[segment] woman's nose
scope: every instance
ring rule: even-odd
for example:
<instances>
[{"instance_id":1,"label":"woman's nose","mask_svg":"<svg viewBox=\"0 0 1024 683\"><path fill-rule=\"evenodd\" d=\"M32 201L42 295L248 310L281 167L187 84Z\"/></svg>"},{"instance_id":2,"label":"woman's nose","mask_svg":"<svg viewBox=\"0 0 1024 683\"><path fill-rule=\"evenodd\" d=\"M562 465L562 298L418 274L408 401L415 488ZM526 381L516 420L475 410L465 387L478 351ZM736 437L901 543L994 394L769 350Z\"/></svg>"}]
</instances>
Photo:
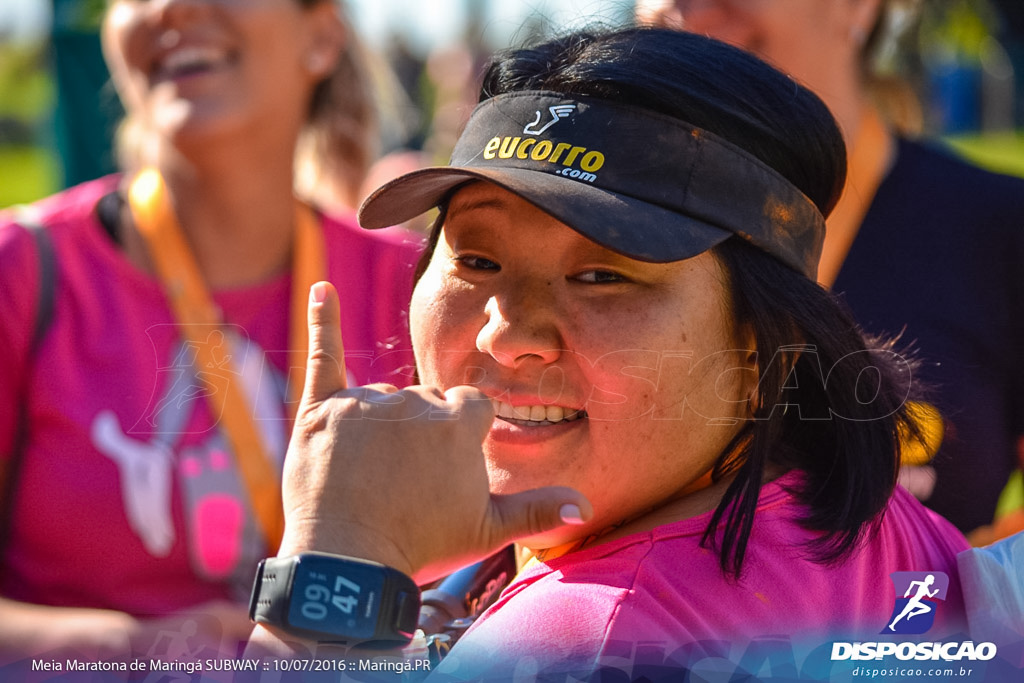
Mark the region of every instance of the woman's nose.
<instances>
[{"instance_id":1,"label":"woman's nose","mask_svg":"<svg viewBox=\"0 0 1024 683\"><path fill-rule=\"evenodd\" d=\"M500 364L510 368L517 368L528 363L548 364L557 360L562 354L564 342L560 322L564 317L557 309L550 284L518 287L506 294L493 296L488 301L485 308L486 322L478 333L476 342L478 350L488 354Z\"/></svg>"},{"instance_id":2,"label":"woman's nose","mask_svg":"<svg viewBox=\"0 0 1024 683\"><path fill-rule=\"evenodd\" d=\"M152 0L148 4L154 17L167 24L197 16L209 9L212 4L216 4L216 0Z\"/></svg>"}]
</instances>

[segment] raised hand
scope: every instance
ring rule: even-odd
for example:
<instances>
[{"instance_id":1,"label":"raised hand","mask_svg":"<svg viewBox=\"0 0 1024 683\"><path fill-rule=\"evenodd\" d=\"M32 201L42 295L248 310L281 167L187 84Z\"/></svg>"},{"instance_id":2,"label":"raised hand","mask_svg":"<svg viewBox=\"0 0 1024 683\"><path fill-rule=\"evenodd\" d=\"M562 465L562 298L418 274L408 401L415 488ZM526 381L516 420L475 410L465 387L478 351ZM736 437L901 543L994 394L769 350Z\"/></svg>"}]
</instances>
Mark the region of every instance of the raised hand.
<instances>
[{"instance_id":1,"label":"raised hand","mask_svg":"<svg viewBox=\"0 0 1024 683\"><path fill-rule=\"evenodd\" d=\"M283 483L286 529L281 555L307 550L319 550L374 560L395 567L423 583L484 556L517 539L590 518L590 504L576 490L560 487L548 487L505 496L491 495L481 445L495 416L490 401L475 389L463 386L443 390L419 385L401 390L386 385L346 388L337 291L325 282L313 286L309 304L310 348L305 388L286 460Z\"/></svg>"}]
</instances>

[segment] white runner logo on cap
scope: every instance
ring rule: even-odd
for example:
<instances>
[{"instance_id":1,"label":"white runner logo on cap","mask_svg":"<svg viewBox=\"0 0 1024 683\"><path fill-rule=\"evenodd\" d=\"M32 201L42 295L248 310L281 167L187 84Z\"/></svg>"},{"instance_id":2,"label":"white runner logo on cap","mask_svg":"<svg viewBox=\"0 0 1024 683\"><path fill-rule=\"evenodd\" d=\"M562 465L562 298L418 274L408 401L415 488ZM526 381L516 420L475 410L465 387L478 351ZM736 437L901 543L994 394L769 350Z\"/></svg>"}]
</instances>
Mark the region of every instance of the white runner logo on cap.
<instances>
[{"instance_id":1,"label":"white runner logo on cap","mask_svg":"<svg viewBox=\"0 0 1024 683\"><path fill-rule=\"evenodd\" d=\"M542 116L540 111L536 111L536 120L525 126L523 130L523 134L539 135L563 118L568 117L575 109L577 105L567 104L562 105L557 105L549 107L549 111L553 118L542 127L538 129L535 128L540 122Z\"/></svg>"}]
</instances>

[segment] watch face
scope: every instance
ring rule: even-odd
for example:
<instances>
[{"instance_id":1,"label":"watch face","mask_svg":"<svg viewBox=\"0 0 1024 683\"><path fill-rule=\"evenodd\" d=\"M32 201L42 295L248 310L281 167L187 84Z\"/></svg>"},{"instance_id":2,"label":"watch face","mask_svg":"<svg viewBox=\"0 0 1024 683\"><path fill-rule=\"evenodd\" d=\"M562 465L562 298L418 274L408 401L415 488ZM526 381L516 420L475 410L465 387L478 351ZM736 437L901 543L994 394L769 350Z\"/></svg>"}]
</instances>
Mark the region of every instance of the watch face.
<instances>
[{"instance_id":1,"label":"watch face","mask_svg":"<svg viewBox=\"0 0 1024 683\"><path fill-rule=\"evenodd\" d=\"M297 563L293 580L288 621L292 626L316 631L343 634L348 639L356 640L373 638L376 632L384 575L378 567L342 563L332 559L305 556Z\"/></svg>"}]
</instances>

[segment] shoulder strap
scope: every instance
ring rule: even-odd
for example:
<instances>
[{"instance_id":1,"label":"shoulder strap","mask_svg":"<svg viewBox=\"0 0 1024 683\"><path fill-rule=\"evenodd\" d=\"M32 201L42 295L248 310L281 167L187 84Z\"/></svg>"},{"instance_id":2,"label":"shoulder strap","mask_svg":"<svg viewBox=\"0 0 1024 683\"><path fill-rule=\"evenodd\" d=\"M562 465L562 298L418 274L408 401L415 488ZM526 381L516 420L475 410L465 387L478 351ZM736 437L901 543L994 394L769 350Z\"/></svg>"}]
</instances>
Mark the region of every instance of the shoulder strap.
<instances>
[{"instance_id":1,"label":"shoulder strap","mask_svg":"<svg viewBox=\"0 0 1024 683\"><path fill-rule=\"evenodd\" d=\"M34 212L27 208L17 210L16 216L19 224L26 228L34 238L39 266L39 286L37 297L36 313L27 361L32 362L41 343L52 323L55 309L57 276L55 252L51 237ZM0 559L5 550L9 536L14 500L28 433L27 401L19 401L19 411L12 456L8 463L3 489L0 493Z\"/></svg>"},{"instance_id":2,"label":"shoulder strap","mask_svg":"<svg viewBox=\"0 0 1024 683\"><path fill-rule=\"evenodd\" d=\"M32 234L37 249L39 272L39 284L36 313L29 352L29 360L33 358L52 322L55 308L56 292L56 262L54 248L51 237L45 227L31 211L25 210L18 213L18 222Z\"/></svg>"}]
</instances>

